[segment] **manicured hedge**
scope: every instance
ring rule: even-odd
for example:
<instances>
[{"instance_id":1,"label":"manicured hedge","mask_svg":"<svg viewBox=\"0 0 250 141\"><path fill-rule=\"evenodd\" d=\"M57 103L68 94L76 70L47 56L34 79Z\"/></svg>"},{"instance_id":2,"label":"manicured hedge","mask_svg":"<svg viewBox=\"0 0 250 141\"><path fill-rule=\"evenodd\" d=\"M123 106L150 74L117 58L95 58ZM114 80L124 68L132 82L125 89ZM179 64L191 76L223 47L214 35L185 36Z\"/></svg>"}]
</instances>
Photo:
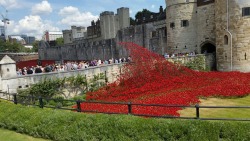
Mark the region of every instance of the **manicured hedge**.
<instances>
[{"instance_id":1,"label":"manicured hedge","mask_svg":"<svg viewBox=\"0 0 250 141\"><path fill-rule=\"evenodd\" d=\"M234 141L239 140L250 140L250 122L246 122L224 121L225 122L217 121L209 121L187 120L175 120L146 118L123 115L114 115L92 114L86 114L67 111L48 109L43 109L12 104L4 101L0 101L0 128L4 128L36 137L40 137L58 141L69 141L92 140L117 140L121 141L138 140L181 140L186 141L190 140L194 141L219 140L230 140Z\"/></svg>"}]
</instances>

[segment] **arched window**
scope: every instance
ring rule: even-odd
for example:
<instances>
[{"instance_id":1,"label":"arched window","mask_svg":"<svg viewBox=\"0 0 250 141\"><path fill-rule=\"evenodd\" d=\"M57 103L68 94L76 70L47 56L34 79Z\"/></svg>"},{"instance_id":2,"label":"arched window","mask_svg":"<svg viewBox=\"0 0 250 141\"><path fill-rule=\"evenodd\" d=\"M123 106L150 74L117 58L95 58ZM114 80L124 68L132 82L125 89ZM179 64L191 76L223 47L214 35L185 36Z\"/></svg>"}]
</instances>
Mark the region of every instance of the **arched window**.
<instances>
[{"instance_id":1,"label":"arched window","mask_svg":"<svg viewBox=\"0 0 250 141\"><path fill-rule=\"evenodd\" d=\"M228 45L228 36L226 34L224 37L224 45Z\"/></svg>"}]
</instances>

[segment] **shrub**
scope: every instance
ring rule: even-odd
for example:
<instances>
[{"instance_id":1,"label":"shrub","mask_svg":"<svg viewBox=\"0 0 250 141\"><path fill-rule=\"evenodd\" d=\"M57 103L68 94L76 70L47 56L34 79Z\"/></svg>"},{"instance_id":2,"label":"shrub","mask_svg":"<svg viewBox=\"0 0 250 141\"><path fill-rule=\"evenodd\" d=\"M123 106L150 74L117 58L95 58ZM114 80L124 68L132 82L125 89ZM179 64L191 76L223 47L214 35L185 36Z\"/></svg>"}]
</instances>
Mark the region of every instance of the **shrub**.
<instances>
[{"instance_id":1,"label":"shrub","mask_svg":"<svg viewBox=\"0 0 250 141\"><path fill-rule=\"evenodd\" d=\"M138 117L123 115L87 114L65 111L35 108L12 104L4 101L0 101L0 109L6 109L4 110L0 110L0 127L22 133L28 134L35 137L40 137L58 141L68 141L72 140L76 141L83 140L137 140L191 140L195 141L206 140L250 140L250 122L235 122L223 121L214 122L210 121L188 120L175 120L159 119Z\"/></svg>"}]
</instances>

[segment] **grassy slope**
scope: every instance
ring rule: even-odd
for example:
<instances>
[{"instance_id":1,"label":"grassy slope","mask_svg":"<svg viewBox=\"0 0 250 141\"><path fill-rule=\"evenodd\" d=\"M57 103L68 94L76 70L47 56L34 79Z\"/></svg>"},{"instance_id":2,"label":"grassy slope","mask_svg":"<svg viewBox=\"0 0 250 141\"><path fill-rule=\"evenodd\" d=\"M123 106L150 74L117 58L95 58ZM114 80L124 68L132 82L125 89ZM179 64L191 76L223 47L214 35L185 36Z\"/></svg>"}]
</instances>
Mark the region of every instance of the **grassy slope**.
<instances>
[{"instance_id":1,"label":"grassy slope","mask_svg":"<svg viewBox=\"0 0 250 141\"><path fill-rule=\"evenodd\" d=\"M3 129L0 128L0 141L48 141L48 140L37 138L36 138L29 136L17 133L16 132Z\"/></svg>"},{"instance_id":2,"label":"grassy slope","mask_svg":"<svg viewBox=\"0 0 250 141\"><path fill-rule=\"evenodd\" d=\"M203 118L250 118L250 109L228 109L222 108L224 109L200 109L200 117ZM222 99L218 98L214 98L200 99L201 102L200 105L205 106L250 106L250 94L249 96L241 98ZM178 112L183 116L181 117L194 117L195 115L195 109L193 108L187 108Z\"/></svg>"}]
</instances>

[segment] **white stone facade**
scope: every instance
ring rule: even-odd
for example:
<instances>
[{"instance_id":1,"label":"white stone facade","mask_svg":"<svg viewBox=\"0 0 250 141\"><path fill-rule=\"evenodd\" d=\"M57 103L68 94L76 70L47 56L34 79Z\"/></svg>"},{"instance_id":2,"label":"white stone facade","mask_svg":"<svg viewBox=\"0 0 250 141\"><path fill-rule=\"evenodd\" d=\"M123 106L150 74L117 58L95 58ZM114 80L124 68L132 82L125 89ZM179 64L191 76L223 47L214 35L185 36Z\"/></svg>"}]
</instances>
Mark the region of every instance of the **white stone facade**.
<instances>
[{"instance_id":1,"label":"white stone facade","mask_svg":"<svg viewBox=\"0 0 250 141\"><path fill-rule=\"evenodd\" d=\"M83 39L85 37L87 30L85 27L81 26L71 26L71 29L69 30L64 30L62 31L63 33L64 44L68 44L73 43L73 41L80 39Z\"/></svg>"},{"instance_id":2,"label":"white stone facade","mask_svg":"<svg viewBox=\"0 0 250 141\"><path fill-rule=\"evenodd\" d=\"M175 53L191 52L194 51L198 53L204 53L208 50L209 51L214 50L216 53L217 70L222 71L235 71L250 72L250 2L249 0L205 0L165 0L167 7L167 45L168 50L170 50ZM182 21L184 20L188 20L188 26L184 27Z\"/></svg>"},{"instance_id":3,"label":"white stone facade","mask_svg":"<svg viewBox=\"0 0 250 141\"><path fill-rule=\"evenodd\" d=\"M63 37L63 33L60 31L45 31L43 36L43 40L50 42L48 41L54 41L58 38L62 38Z\"/></svg>"}]
</instances>

